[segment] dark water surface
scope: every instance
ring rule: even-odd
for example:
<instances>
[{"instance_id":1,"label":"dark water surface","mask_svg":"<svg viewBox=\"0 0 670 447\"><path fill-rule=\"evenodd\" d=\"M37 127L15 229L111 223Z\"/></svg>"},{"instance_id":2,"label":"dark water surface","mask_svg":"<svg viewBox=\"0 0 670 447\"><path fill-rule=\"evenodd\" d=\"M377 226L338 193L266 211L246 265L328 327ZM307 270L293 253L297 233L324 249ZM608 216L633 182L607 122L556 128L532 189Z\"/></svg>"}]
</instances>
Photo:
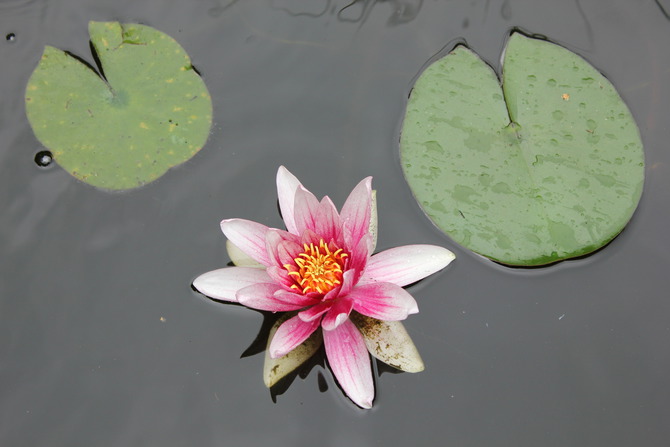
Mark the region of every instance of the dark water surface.
<instances>
[{"instance_id":1,"label":"dark water surface","mask_svg":"<svg viewBox=\"0 0 670 447\"><path fill-rule=\"evenodd\" d=\"M670 2L646 0L556 1L423 0L349 1L92 1L0 0L0 445L236 446L247 445L308 446L436 445L455 446L666 446L670 440L670 245L667 234L670 214L670 51ZM398 129L413 77L434 54L456 39L463 39L496 68L508 32L515 26L547 36L585 57L606 75L620 91L640 125L647 158L645 193L631 224L608 247L589 257L540 269L507 269L471 254L437 231L420 211L401 175L398 152ZM263 354L239 359L259 331L262 315L243 308L215 303L190 290L194 276L228 263L218 223L224 217L243 217L278 227L274 174L282 163L317 195L329 194L339 207L358 180L372 174L379 197L379 249L414 243L442 244L458 256L449 268L410 289L422 311L405 322L428 367L421 374L382 374L376 377L377 398L372 411L359 410L342 395L328 370L317 365L305 379L298 378L274 403L261 378ZM193 159L147 187L126 194L108 194L78 182L57 166L38 168L34 156L43 149L33 135L24 113L23 89L46 43L91 60L87 30L88 20L140 22L170 34L184 46L213 94L215 123L207 146ZM320 393L320 374L329 389Z\"/></svg>"}]
</instances>

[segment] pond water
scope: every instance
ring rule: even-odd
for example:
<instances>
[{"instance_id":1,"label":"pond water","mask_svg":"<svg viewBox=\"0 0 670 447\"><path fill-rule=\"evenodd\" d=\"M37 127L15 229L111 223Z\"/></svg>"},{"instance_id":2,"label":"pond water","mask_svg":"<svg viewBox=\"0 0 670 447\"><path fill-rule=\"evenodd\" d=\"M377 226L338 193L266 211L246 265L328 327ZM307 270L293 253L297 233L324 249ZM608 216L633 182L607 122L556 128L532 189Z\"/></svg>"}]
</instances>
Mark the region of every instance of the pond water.
<instances>
[{"instance_id":1,"label":"pond water","mask_svg":"<svg viewBox=\"0 0 670 447\"><path fill-rule=\"evenodd\" d=\"M669 127L670 109L670 2L615 0L561 2L530 0L270 1L165 1L1 0L0 15L0 177L0 445L7 445L287 445L347 445L588 446L668 445L670 301L670 246L666 234L670 217ZM538 269L509 269L474 255L440 233L420 211L401 175L397 138L407 96L417 73L441 49L463 39L496 69L506 37L513 27L544 35L585 57L613 82L637 119L645 146L647 178L641 204L627 228L606 248L588 257ZM421 310L405 322L427 366L421 374L393 374L381 367L376 375L377 397L372 411L359 410L340 391L329 370L319 365L273 398L262 382L263 353L239 358L256 337L264 317L255 311L210 300L190 289L195 276L229 263L218 221L239 216L279 227L274 178L278 165L285 165L317 196L328 194L339 207L357 181L371 174L379 202L379 249L414 243L440 244L455 252L458 259L445 270L410 288ZM23 91L46 43L91 61L87 29L88 20L144 23L167 33L183 45L208 86L214 102L214 124L208 143L194 158L145 188L111 195L77 181L54 163L38 167L41 150L24 114Z\"/></svg>"}]
</instances>

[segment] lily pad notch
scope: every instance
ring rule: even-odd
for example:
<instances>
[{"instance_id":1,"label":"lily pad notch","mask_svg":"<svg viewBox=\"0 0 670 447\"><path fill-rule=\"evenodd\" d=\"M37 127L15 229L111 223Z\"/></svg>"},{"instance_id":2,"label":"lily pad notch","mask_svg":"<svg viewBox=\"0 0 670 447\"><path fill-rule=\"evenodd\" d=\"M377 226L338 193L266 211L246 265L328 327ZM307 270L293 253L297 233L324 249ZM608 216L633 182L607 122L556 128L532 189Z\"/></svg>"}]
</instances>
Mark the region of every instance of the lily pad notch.
<instances>
[{"instance_id":1,"label":"lily pad notch","mask_svg":"<svg viewBox=\"0 0 670 447\"><path fill-rule=\"evenodd\" d=\"M212 120L212 101L203 80L195 70L185 50L170 36L146 25L90 21L89 28L91 43L100 66L101 74L66 52L47 45L27 85L25 99L27 117L38 140L52 152L57 163L77 179L103 189L124 190L138 187L157 179L171 168L188 160L203 147L208 138Z\"/></svg>"},{"instance_id":2,"label":"lily pad notch","mask_svg":"<svg viewBox=\"0 0 670 447\"><path fill-rule=\"evenodd\" d=\"M640 200L644 182L644 155L639 130L628 108L610 82L583 58L559 45L515 31L510 35L503 56L501 81L492 68L470 49L461 44L429 65L418 77L409 97L400 138L401 163L406 180L420 206L434 224L462 246L500 263L518 266L538 266L588 254L604 246L620 233L632 216Z\"/></svg>"}]
</instances>

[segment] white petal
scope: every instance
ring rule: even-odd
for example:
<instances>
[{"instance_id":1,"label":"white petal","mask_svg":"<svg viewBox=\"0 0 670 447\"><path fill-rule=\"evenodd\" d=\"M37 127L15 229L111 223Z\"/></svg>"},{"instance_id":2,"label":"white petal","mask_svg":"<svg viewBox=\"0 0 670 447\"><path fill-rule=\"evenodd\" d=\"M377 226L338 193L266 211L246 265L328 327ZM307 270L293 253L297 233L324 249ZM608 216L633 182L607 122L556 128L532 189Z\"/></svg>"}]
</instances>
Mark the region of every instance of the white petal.
<instances>
[{"instance_id":1,"label":"white petal","mask_svg":"<svg viewBox=\"0 0 670 447\"><path fill-rule=\"evenodd\" d=\"M350 318L356 325L363 335L367 349L372 356L391 366L404 371L412 373L423 371L425 367L420 355L401 321L381 321L352 312Z\"/></svg>"},{"instance_id":2,"label":"white petal","mask_svg":"<svg viewBox=\"0 0 670 447\"><path fill-rule=\"evenodd\" d=\"M194 280L193 285L198 291L207 296L215 299L234 302L237 302L236 295L237 291L243 288L254 284L271 282L270 278L264 270L254 268L242 267L229 267L208 272L199 276Z\"/></svg>"},{"instance_id":3,"label":"white petal","mask_svg":"<svg viewBox=\"0 0 670 447\"><path fill-rule=\"evenodd\" d=\"M295 195L297 190L301 185L298 179L283 166L280 166L277 174L276 181L278 193L278 198L280 209L287 231L293 234L298 234L297 232L294 214L294 209Z\"/></svg>"},{"instance_id":4,"label":"white petal","mask_svg":"<svg viewBox=\"0 0 670 447\"><path fill-rule=\"evenodd\" d=\"M266 267L264 265L256 261L245 253L229 240L226 240L226 248L229 256L231 260L236 266L241 267L246 267L259 268L263 269Z\"/></svg>"},{"instance_id":5,"label":"white petal","mask_svg":"<svg viewBox=\"0 0 670 447\"><path fill-rule=\"evenodd\" d=\"M265 385L269 388L273 386L288 374L292 372L306 361L319 349L323 342L321 329L316 331L302 343L282 357L274 359L270 357L270 345L275 333L281 324L292 315L288 314L278 320L273 326L270 331L266 348L263 372L263 378Z\"/></svg>"}]
</instances>

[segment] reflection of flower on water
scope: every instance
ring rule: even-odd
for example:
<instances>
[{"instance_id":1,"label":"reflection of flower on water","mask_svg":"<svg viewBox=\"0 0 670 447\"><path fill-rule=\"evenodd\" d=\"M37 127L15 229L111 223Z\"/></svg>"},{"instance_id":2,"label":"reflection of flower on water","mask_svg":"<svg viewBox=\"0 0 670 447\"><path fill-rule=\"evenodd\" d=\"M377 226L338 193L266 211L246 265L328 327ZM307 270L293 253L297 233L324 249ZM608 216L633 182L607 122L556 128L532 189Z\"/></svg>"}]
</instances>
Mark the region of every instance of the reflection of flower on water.
<instances>
[{"instance_id":1,"label":"reflection of flower on water","mask_svg":"<svg viewBox=\"0 0 670 447\"><path fill-rule=\"evenodd\" d=\"M212 271L199 276L192 285L200 292L215 299L236 302L257 310L289 313L278 320L271 330L266 359L266 384L271 385L308 358L323 344L330 367L343 390L359 406L369 409L375 396L369 353L382 361L402 370L413 372L423 370L423 364L410 338L399 321L419 311L414 298L402 288L447 266L455 258L451 252L441 247L426 245L409 245L386 250L371 256L376 243L376 207L369 177L361 181L353 190L339 213L327 195L319 202L285 167L280 167L277 176L279 204L287 231L267 227L259 223L241 219L229 219L221 222L221 228L228 239L231 258L237 266Z\"/></svg>"}]
</instances>

